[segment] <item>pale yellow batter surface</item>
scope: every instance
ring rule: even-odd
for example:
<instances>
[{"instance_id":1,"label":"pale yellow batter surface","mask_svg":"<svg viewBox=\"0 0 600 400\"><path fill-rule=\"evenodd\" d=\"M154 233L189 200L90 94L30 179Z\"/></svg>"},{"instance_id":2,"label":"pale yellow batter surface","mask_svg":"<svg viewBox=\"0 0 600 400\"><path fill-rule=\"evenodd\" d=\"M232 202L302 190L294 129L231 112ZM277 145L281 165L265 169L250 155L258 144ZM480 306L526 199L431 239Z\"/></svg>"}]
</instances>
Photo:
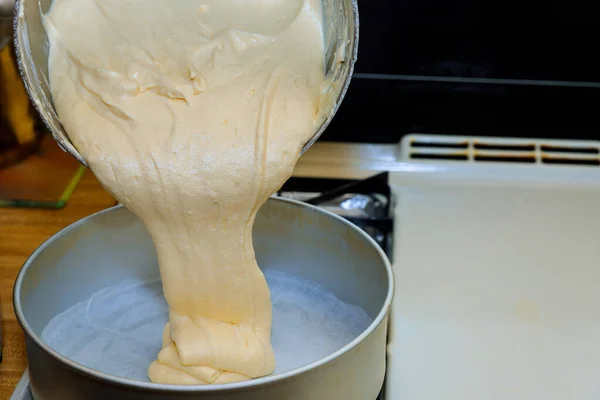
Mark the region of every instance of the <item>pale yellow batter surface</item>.
<instances>
[{"instance_id":1,"label":"pale yellow batter surface","mask_svg":"<svg viewBox=\"0 0 600 400\"><path fill-rule=\"evenodd\" d=\"M55 0L44 20L50 41L50 83L57 111L70 138L103 185L146 224L156 246L165 296L170 308L170 321L165 330L162 350L149 369L150 380L157 383L196 384L234 382L273 373L276 364L270 341L272 311L269 290L255 259L251 234L257 209L290 177L302 146L314 133L331 107L325 105L324 51L320 16L313 0Z\"/></svg>"}]
</instances>

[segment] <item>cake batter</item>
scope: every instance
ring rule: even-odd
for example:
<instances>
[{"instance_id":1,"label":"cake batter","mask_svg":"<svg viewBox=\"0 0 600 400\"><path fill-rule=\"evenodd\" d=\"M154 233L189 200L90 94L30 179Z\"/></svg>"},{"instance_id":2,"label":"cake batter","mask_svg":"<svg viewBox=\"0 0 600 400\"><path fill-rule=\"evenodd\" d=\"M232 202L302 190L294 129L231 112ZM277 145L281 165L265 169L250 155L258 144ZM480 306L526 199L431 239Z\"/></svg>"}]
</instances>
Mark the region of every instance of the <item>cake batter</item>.
<instances>
[{"instance_id":1,"label":"cake batter","mask_svg":"<svg viewBox=\"0 0 600 400\"><path fill-rule=\"evenodd\" d=\"M155 244L170 317L163 336L163 348L148 369L152 382L171 384L205 384L241 381L273 373L276 364L270 340L272 312L269 291L264 277L256 263L252 242L252 226L259 207L290 177L303 145L310 139L332 107L325 97L324 52L319 6L312 0L55 0L44 21L50 44L49 66L51 91L59 117L69 137L104 187L144 222Z\"/></svg>"}]
</instances>

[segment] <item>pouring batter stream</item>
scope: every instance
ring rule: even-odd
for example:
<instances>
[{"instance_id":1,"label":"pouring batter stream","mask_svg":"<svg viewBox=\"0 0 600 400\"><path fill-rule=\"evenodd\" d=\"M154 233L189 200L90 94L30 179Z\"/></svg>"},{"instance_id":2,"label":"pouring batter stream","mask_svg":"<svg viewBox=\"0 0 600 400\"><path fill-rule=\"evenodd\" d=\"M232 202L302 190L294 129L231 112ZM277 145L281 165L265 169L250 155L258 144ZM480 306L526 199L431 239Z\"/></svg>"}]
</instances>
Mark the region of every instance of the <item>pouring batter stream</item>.
<instances>
[{"instance_id":1,"label":"pouring batter stream","mask_svg":"<svg viewBox=\"0 0 600 400\"><path fill-rule=\"evenodd\" d=\"M155 244L170 317L164 333L163 348L149 370L150 380L160 383L185 384L227 383L268 375L274 371L275 361L270 341L271 305L268 287L255 259L252 241L252 224L260 207L290 177L303 145L308 141L332 107L325 97L324 54L320 13L312 0L55 0L44 21L50 42L50 84L56 108L69 137L105 188L144 222Z\"/></svg>"}]
</instances>

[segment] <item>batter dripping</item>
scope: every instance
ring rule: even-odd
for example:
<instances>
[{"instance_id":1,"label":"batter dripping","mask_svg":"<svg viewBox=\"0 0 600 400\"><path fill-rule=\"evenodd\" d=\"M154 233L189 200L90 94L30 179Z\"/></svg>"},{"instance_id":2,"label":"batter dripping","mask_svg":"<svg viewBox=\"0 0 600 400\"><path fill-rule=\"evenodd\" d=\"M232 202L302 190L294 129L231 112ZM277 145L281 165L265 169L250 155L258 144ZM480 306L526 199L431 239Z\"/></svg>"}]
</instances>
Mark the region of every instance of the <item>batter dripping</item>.
<instances>
[{"instance_id":1,"label":"batter dripping","mask_svg":"<svg viewBox=\"0 0 600 400\"><path fill-rule=\"evenodd\" d=\"M251 232L258 208L290 177L303 144L309 140L330 108L324 104L324 52L319 13L312 0L55 0L44 21L50 42L50 84L57 111L70 138L105 188L144 222L156 246L166 300L170 311L170 323L165 327L163 349L148 370L151 381L174 384L226 383L272 374L275 362L270 340L271 304L267 283L255 260Z\"/></svg>"}]
</instances>

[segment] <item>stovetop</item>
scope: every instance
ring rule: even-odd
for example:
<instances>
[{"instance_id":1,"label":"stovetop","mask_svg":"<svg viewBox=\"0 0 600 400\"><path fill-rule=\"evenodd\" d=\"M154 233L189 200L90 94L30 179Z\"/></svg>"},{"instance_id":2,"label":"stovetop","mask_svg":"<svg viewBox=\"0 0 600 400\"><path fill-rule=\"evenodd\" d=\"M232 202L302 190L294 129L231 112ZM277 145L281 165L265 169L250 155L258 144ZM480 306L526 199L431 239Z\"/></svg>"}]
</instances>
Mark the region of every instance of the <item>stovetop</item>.
<instances>
[{"instance_id":1,"label":"stovetop","mask_svg":"<svg viewBox=\"0 0 600 400\"><path fill-rule=\"evenodd\" d=\"M310 178L292 178L288 180L277 194L278 196L297 200L314 205L343 217L361 228L375 240L391 259L393 222L392 209L392 198L390 188L388 184L388 173L384 172L363 180L354 180Z\"/></svg>"}]
</instances>

